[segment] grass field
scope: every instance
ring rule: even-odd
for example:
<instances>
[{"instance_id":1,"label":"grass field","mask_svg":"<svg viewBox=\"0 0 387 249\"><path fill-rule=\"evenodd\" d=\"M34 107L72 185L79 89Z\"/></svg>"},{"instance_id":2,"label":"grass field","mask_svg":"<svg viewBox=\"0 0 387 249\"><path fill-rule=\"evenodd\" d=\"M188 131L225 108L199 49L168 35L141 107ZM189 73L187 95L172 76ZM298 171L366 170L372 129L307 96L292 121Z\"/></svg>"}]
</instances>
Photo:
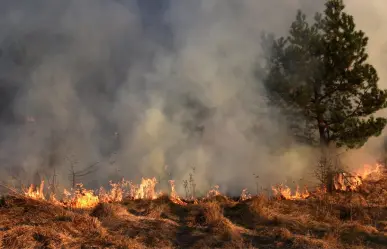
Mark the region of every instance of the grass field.
<instances>
[{"instance_id":1,"label":"grass field","mask_svg":"<svg viewBox=\"0 0 387 249\"><path fill-rule=\"evenodd\" d=\"M387 177L377 181L365 181L357 191L328 193L322 192L311 192L307 199L287 200L279 196L270 198L263 195L253 196L245 200L218 195L208 198L199 199L195 202L190 202L179 204L168 196L164 195L152 200L140 199L124 199L120 202L102 203L87 209L68 208L46 201L13 194L2 197L0 201L0 248L7 248L259 248L263 249L276 248L324 248L328 249L341 248L359 249L364 248L387 248Z\"/></svg>"}]
</instances>

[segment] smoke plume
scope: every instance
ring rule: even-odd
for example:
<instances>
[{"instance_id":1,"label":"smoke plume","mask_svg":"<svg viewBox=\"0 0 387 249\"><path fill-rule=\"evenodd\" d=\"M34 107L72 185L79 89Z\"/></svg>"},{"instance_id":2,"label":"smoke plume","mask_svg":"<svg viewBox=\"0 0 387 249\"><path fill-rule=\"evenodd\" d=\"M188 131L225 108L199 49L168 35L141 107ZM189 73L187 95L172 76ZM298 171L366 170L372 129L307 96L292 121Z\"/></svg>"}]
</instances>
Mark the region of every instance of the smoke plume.
<instances>
[{"instance_id":1,"label":"smoke plume","mask_svg":"<svg viewBox=\"0 0 387 249\"><path fill-rule=\"evenodd\" d=\"M220 185L222 191L238 195L242 187L247 187L253 192L257 186L253 174L259 175L258 184L262 187L289 179L300 180L316 162L313 150L294 141L274 109L267 105L261 82L253 74L261 54L260 37L263 31L284 35L295 16L297 9L301 9L312 17L316 11L322 11L323 1L291 0L199 0L191 1L169 0L161 1L127 0L105 1L100 0L68 1L53 0L19 1L1 0L0 40L1 50L0 64L1 86L9 100L2 114L1 133L1 176L5 179L21 179L25 183L52 176L54 169L62 186L70 186L69 170L79 171L98 162L91 173L76 179L93 188L122 177L138 182L143 177L156 177L162 186L170 179L175 179L178 191L182 191L182 183L193 172L198 191L203 193L212 185ZM382 28L384 15L373 15L383 9L384 1L374 0L375 6L354 0L348 0L348 12L355 14L355 20L371 39L370 55L376 65L382 79L387 76L381 67L384 58L379 49L384 45Z\"/></svg>"},{"instance_id":2,"label":"smoke plume","mask_svg":"<svg viewBox=\"0 0 387 249\"><path fill-rule=\"evenodd\" d=\"M382 0L373 0L366 3L365 1L357 0L345 0L346 8L347 12L354 16L354 19L358 29L362 29L369 38L369 42L367 47L367 51L369 55L368 62L376 68L380 79L378 83L380 88L387 89L387 70L385 66L387 62L387 36L384 31L387 29L387 18L384 11L387 6L387 2ZM343 156L343 159L348 167L357 167L365 163L370 163L385 158L387 150L386 129L385 129L380 137L374 137L369 139L365 146L360 149L346 152ZM386 117L387 113L385 108L376 113L376 115Z\"/></svg>"}]
</instances>

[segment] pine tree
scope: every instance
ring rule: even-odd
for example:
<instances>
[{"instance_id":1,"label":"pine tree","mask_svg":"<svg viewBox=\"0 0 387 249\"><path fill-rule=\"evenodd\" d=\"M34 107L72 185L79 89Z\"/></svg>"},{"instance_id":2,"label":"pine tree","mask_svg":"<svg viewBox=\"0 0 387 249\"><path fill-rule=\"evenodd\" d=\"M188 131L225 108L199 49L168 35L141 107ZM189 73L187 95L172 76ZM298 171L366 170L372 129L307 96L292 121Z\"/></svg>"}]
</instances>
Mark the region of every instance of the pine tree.
<instances>
[{"instance_id":1,"label":"pine tree","mask_svg":"<svg viewBox=\"0 0 387 249\"><path fill-rule=\"evenodd\" d=\"M279 107L290 122L298 135L312 142L319 142L321 147L326 147L332 143L339 147L356 148L362 147L370 137L380 135L387 122L386 118L372 116L378 111L386 107L387 91L378 88L378 76L374 67L366 62L368 58L366 51L368 40L363 31L356 29L353 16L344 12L345 5L342 0L328 0L325 5L325 12L316 14L313 24L309 24L305 16L300 10L297 14L296 19L291 25L288 36L271 40L271 53L268 59L265 83L270 101Z\"/></svg>"}]
</instances>

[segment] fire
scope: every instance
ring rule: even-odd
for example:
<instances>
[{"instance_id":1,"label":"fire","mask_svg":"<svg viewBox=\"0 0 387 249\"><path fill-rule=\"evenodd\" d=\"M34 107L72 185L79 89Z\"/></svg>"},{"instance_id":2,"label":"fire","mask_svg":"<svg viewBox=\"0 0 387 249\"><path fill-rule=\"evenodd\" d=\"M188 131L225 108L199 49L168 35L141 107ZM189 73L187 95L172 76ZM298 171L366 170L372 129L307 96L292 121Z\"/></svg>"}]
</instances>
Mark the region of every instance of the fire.
<instances>
[{"instance_id":1,"label":"fire","mask_svg":"<svg viewBox=\"0 0 387 249\"><path fill-rule=\"evenodd\" d=\"M117 183L110 182L110 190L107 191L101 187L97 195L94 191L85 189L82 184L78 184L75 190L68 191L64 188L64 196L63 200L57 200L54 193L50 195L48 201L54 204L72 208L91 208L95 206L99 203L116 202L121 202L124 198L137 199L145 199L152 200L157 198L161 194L156 192L156 187L157 181L155 177L152 178L142 178L141 183L136 185L123 179ZM351 190L355 190L362 184L365 179L373 179L382 176L382 167L379 163L375 165L366 165L362 168L357 170L352 174L342 173L335 176L334 183L335 189L344 191ZM298 185L294 194L289 187L282 184L280 184L272 187L273 194L279 198L291 200L299 200L308 198L311 195L305 186L301 191ZM33 185L23 191L25 196L35 199L46 200L44 193L44 180L37 188ZM175 181L171 180L169 182L171 187L170 198L174 203L181 205L188 205L178 195L175 188ZM216 185L208 191L206 198L211 198L220 195L219 186ZM243 189L240 198L243 201L251 198L251 194L247 193L247 189ZM325 193L326 189L316 190L316 193ZM193 200L197 203L197 199Z\"/></svg>"},{"instance_id":2,"label":"fire","mask_svg":"<svg viewBox=\"0 0 387 249\"><path fill-rule=\"evenodd\" d=\"M248 193L246 187L244 190L243 188L240 198L241 201L247 200L253 198L250 196L252 195Z\"/></svg>"},{"instance_id":3,"label":"fire","mask_svg":"<svg viewBox=\"0 0 387 249\"><path fill-rule=\"evenodd\" d=\"M25 191L24 192L25 196L35 199L38 199L45 200L45 197L43 192L44 186L44 181L42 181L39 187L36 187L36 190L33 184L31 184L29 188Z\"/></svg>"},{"instance_id":4,"label":"fire","mask_svg":"<svg viewBox=\"0 0 387 249\"><path fill-rule=\"evenodd\" d=\"M281 184L278 185L272 187L272 188L274 196L276 196L279 198L283 198L289 200L299 200L308 198L310 195L309 190L308 192L307 187L304 187L303 191L300 191L298 185L295 192L293 196L291 190L288 186Z\"/></svg>"},{"instance_id":5,"label":"fire","mask_svg":"<svg viewBox=\"0 0 387 249\"><path fill-rule=\"evenodd\" d=\"M358 189L363 183L364 180L373 179L377 179L381 177L383 173L383 169L382 165L378 164L372 165L365 164L362 168L355 170L353 174L344 173L340 173L335 176L334 181L335 188L336 190L345 191L354 191Z\"/></svg>"},{"instance_id":6,"label":"fire","mask_svg":"<svg viewBox=\"0 0 387 249\"><path fill-rule=\"evenodd\" d=\"M155 187L157 183L156 178L142 178L141 184L135 185L122 179L122 181L118 183L114 183L110 181L110 190L108 191L101 187L97 196L94 191L85 189L82 184L77 184L76 189L69 191L64 189L63 193L64 197L62 201L57 200L54 193L50 196L49 201L54 204L72 208L91 208L95 206L99 203L116 202L120 202L126 196L132 199L155 199L161 194L156 192ZM46 200L44 193L44 181L42 181L40 185L35 189L34 184L24 191L24 195L30 198L37 199ZM176 203L182 205L186 204L180 199L175 190L174 182L170 181L172 190L171 195L171 199ZM129 192L125 191L129 185Z\"/></svg>"},{"instance_id":7,"label":"fire","mask_svg":"<svg viewBox=\"0 0 387 249\"><path fill-rule=\"evenodd\" d=\"M366 179L374 177L377 178L381 176L383 172L382 171L382 165L378 164L374 165L369 165L367 164L363 166L364 167L355 171L355 175L361 178L362 179Z\"/></svg>"},{"instance_id":8,"label":"fire","mask_svg":"<svg viewBox=\"0 0 387 249\"><path fill-rule=\"evenodd\" d=\"M54 204L57 205L65 207L63 206L65 206L64 203L56 199L55 195L53 194L51 195L50 196L49 201Z\"/></svg>"},{"instance_id":9,"label":"fire","mask_svg":"<svg viewBox=\"0 0 387 249\"><path fill-rule=\"evenodd\" d=\"M319 196L323 195L327 193L327 189L326 186L318 186L315 191L314 194L317 194L315 195Z\"/></svg>"},{"instance_id":10,"label":"fire","mask_svg":"<svg viewBox=\"0 0 387 249\"><path fill-rule=\"evenodd\" d=\"M348 173L340 173L336 175L334 179L334 186L336 190L345 191L350 190L348 191L353 191L357 189L362 183L362 179L359 176L347 174Z\"/></svg>"},{"instance_id":11,"label":"fire","mask_svg":"<svg viewBox=\"0 0 387 249\"><path fill-rule=\"evenodd\" d=\"M183 202L178 195L175 190L175 181L173 180L169 180L169 181L171 188L171 192L170 197L171 201L177 204L183 205L187 205L187 203Z\"/></svg>"},{"instance_id":12,"label":"fire","mask_svg":"<svg viewBox=\"0 0 387 249\"><path fill-rule=\"evenodd\" d=\"M212 189L211 188L207 194L207 198L215 197L216 196L221 195L220 191L219 190L219 186L217 185L215 185Z\"/></svg>"},{"instance_id":13,"label":"fire","mask_svg":"<svg viewBox=\"0 0 387 249\"><path fill-rule=\"evenodd\" d=\"M354 191L358 189L362 185L364 180L374 179L376 180L380 178L383 174L383 167L380 163L375 165L364 165L363 167L356 170L352 174L348 173L340 173L336 174L333 180L334 184L334 189L342 191ZM304 191L300 191L298 185L294 195L290 188L282 184L272 187L273 193L276 197L292 200L304 199L309 197L310 194L305 186ZM317 189L315 194L322 194L326 193L326 188L322 189Z\"/></svg>"},{"instance_id":14,"label":"fire","mask_svg":"<svg viewBox=\"0 0 387 249\"><path fill-rule=\"evenodd\" d=\"M65 200L65 202L69 207L74 208L84 209L85 208L91 208L95 206L99 203L99 197L95 195L94 194L92 190L90 190L84 189L82 184L77 184L77 188L75 191L74 195L72 197L72 194L65 189L64 191L64 195L67 196L67 200Z\"/></svg>"},{"instance_id":15,"label":"fire","mask_svg":"<svg viewBox=\"0 0 387 249\"><path fill-rule=\"evenodd\" d=\"M91 208L95 206L99 203L99 199L98 196L95 196L92 191L88 191L81 194L77 195L73 202L71 203L71 207L76 208Z\"/></svg>"},{"instance_id":16,"label":"fire","mask_svg":"<svg viewBox=\"0 0 387 249\"><path fill-rule=\"evenodd\" d=\"M100 202L105 202L103 203L112 202L119 202L123 200L125 187L128 185L128 182L123 179L118 183L112 183L114 182L110 181L111 190L107 192L102 186L100 189L99 194L99 198Z\"/></svg>"},{"instance_id":17,"label":"fire","mask_svg":"<svg viewBox=\"0 0 387 249\"><path fill-rule=\"evenodd\" d=\"M157 183L157 181L155 177L147 179L146 178L142 178L141 184L138 186L131 183L129 183L130 185L130 193L129 197L133 199L151 199L149 200L156 199L159 195L155 192L155 187Z\"/></svg>"}]
</instances>

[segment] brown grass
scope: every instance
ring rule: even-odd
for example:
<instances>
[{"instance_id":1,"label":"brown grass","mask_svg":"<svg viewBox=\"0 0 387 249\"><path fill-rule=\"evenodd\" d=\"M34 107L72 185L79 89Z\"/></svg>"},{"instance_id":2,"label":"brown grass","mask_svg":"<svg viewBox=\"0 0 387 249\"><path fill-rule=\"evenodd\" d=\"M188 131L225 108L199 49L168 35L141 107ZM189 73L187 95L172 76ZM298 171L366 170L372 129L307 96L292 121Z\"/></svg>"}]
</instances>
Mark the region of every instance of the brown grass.
<instances>
[{"instance_id":1,"label":"brown grass","mask_svg":"<svg viewBox=\"0 0 387 249\"><path fill-rule=\"evenodd\" d=\"M17 196L8 196L0 199L0 248L204 248L301 248L342 249L387 248L387 195L383 195L387 186L387 180L374 183L366 183L358 193L338 193L310 198L306 200L296 201L270 199L262 195L243 201L237 201L221 196L217 196L184 206L173 203L166 195L154 200L126 200L121 203L103 203L90 210L70 210L44 202Z\"/></svg>"}]
</instances>

